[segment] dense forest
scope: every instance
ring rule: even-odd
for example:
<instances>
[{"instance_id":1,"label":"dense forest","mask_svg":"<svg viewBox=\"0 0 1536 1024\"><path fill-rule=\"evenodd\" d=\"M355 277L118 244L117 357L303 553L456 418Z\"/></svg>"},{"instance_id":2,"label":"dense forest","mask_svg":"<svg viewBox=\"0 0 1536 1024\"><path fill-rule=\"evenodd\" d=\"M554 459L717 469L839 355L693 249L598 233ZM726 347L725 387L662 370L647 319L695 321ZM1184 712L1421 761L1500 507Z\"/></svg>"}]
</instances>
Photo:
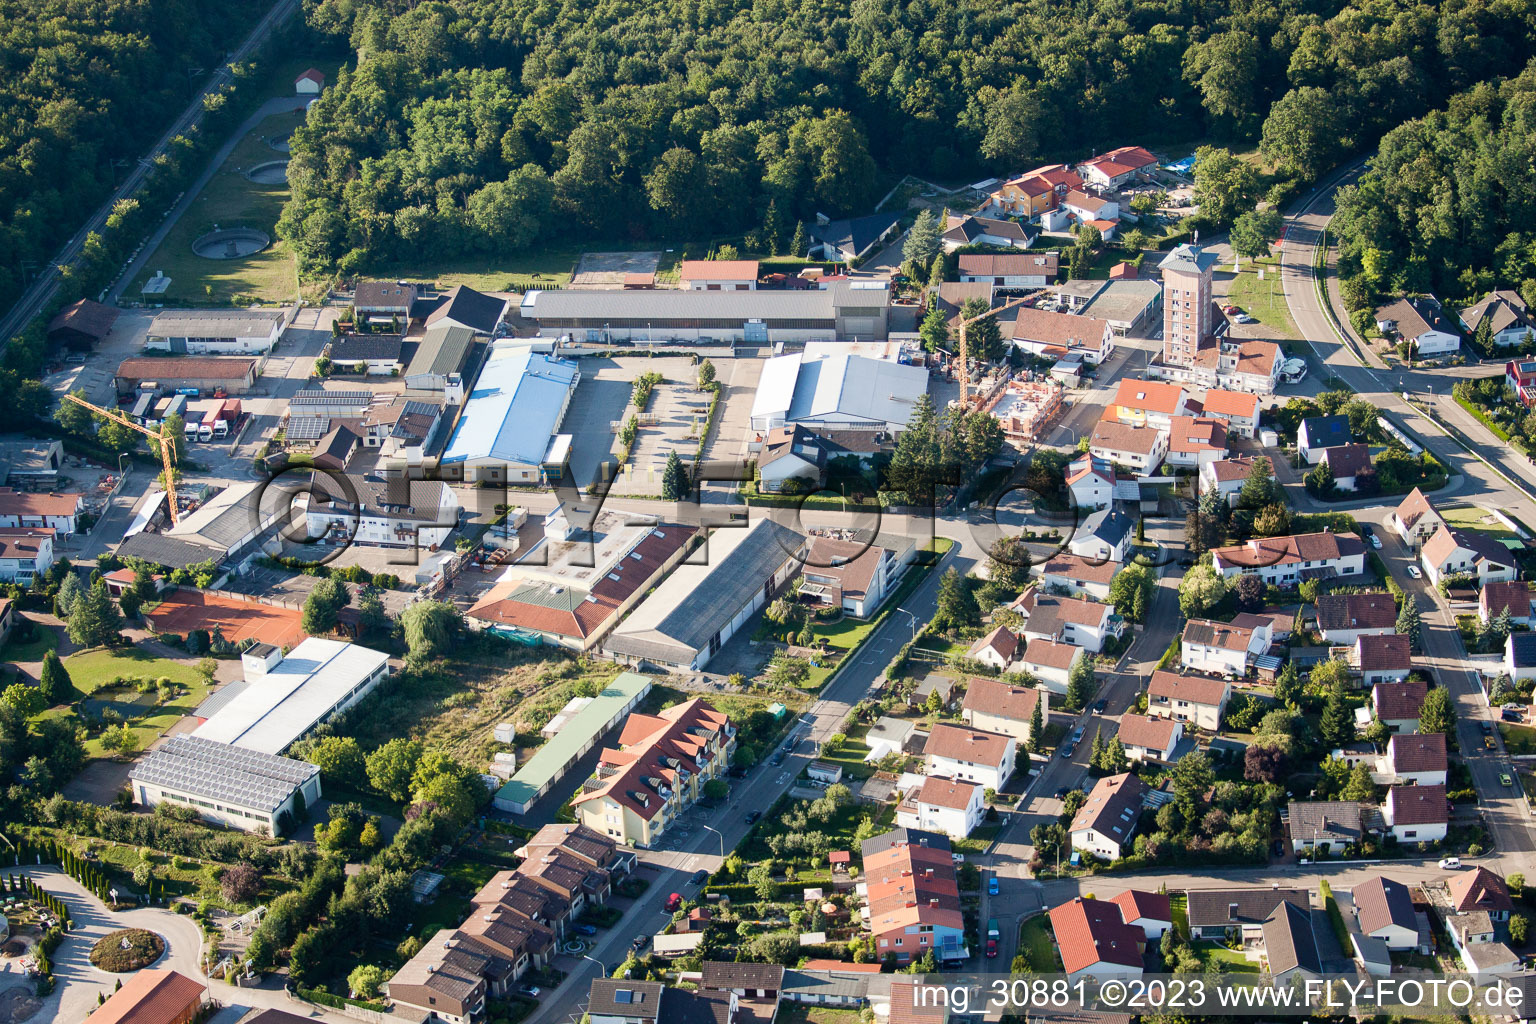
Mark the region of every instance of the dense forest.
<instances>
[{"instance_id":1,"label":"dense forest","mask_svg":"<svg viewBox=\"0 0 1536 1024\"><path fill-rule=\"evenodd\" d=\"M211 69L270 5L263 3L229 3L224 0L0 0L0 234L0 295L15 295L24 284L24 269L35 273L81 225L86 212L98 206L201 85L193 69Z\"/></svg>"},{"instance_id":2,"label":"dense forest","mask_svg":"<svg viewBox=\"0 0 1536 1024\"><path fill-rule=\"evenodd\" d=\"M378 259L517 252L544 236L651 237L755 231L764 249L782 251L800 217L864 212L902 172L957 182L1130 143L1153 145L1206 137L1262 144L1265 155L1297 179L1313 178L1344 154L1488 76L1516 73L1533 52L1536 10L1520 0L1370 0L1346 6L1338 0L1144 0L651 0L426 0L318 0L307 13L312 27L346 40L361 60L323 98L293 142L293 199L280 226L311 269L357 270Z\"/></svg>"},{"instance_id":3,"label":"dense forest","mask_svg":"<svg viewBox=\"0 0 1536 1024\"><path fill-rule=\"evenodd\" d=\"M1536 305L1536 61L1514 79L1481 83L1451 98L1447 107L1388 131L1358 183L1340 190L1333 228L1339 235L1342 296L1352 310L1370 309L1386 295L1402 292L1432 292L1455 305L1465 305L1496 287L1517 289L1529 304Z\"/></svg>"}]
</instances>

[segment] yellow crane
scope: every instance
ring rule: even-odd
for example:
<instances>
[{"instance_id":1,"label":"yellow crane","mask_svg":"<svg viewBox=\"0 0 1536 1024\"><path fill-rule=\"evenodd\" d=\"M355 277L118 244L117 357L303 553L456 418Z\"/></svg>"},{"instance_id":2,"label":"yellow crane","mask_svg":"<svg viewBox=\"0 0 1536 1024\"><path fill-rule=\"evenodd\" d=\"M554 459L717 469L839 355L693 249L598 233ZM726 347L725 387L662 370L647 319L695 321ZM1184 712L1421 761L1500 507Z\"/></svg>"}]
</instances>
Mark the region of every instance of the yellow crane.
<instances>
[{"instance_id":1,"label":"yellow crane","mask_svg":"<svg viewBox=\"0 0 1536 1024\"><path fill-rule=\"evenodd\" d=\"M160 432L153 431L129 419L118 412L97 406L73 394L66 393L63 398L97 414L145 435L159 443L171 520L173 524L180 524L175 492L174 473L175 449L174 442L162 420Z\"/></svg>"},{"instance_id":2,"label":"yellow crane","mask_svg":"<svg viewBox=\"0 0 1536 1024\"><path fill-rule=\"evenodd\" d=\"M1043 292L1036 292L1010 300L1001 305L961 321L959 325L959 345L958 356L960 363L959 371L960 389L960 408L969 411L969 365L967 335L967 326L1030 301Z\"/></svg>"}]
</instances>

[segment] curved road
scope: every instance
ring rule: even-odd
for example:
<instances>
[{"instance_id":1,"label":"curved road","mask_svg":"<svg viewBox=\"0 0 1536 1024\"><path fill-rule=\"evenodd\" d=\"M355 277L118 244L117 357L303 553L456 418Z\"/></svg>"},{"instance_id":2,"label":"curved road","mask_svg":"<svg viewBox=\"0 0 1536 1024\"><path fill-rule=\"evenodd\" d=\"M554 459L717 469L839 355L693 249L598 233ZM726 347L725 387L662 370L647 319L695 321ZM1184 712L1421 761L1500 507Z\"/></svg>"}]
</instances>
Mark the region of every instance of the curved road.
<instances>
[{"instance_id":1,"label":"curved road","mask_svg":"<svg viewBox=\"0 0 1536 1024\"><path fill-rule=\"evenodd\" d=\"M296 9L297 0L277 0L271 10L262 18L243 42L209 78L207 83L176 120L132 169L123 183L85 222L39 274L0 321L0 352L8 344L10 339L38 314L57 292L60 280L59 268L78 257L89 234L102 228L116 203L135 194L146 180L154 159L164 153L174 139L200 123L204 115L203 102L206 97L232 80L231 65L247 59L265 40L272 30Z\"/></svg>"}]
</instances>

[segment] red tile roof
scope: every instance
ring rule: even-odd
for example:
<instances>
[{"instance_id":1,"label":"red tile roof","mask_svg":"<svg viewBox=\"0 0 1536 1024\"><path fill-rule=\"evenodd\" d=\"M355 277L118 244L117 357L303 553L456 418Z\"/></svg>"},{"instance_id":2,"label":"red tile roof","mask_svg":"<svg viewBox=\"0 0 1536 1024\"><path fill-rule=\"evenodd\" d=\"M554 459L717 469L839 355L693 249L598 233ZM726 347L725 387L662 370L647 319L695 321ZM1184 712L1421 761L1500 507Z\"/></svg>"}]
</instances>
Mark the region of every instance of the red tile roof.
<instances>
[{"instance_id":1,"label":"red tile roof","mask_svg":"<svg viewBox=\"0 0 1536 1024\"><path fill-rule=\"evenodd\" d=\"M1407 825L1446 824L1449 819L1449 807L1444 784L1429 785L1399 785L1391 787L1388 796L1388 804L1392 811L1393 826Z\"/></svg>"},{"instance_id":2,"label":"red tile roof","mask_svg":"<svg viewBox=\"0 0 1536 1024\"><path fill-rule=\"evenodd\" d=\"M1258 409L1258 398L1255 394L1219 389L1210 389L1206 392L1203 402L1203 407L1206 414L1216 416L1231 416L1249 418L1257 417Z\"/></svg>"},{"instance_id":3,"label":"red tile roof","mask_svg":"<svg viewBox=\"0 0 1536 1024\"><path fill-rule=\"evenodd\" d=\"M1002 764L1012 739L1008 736L984 731L950 723L940 723L933 728L925 745L924 756L935 756L995 767Z\"/></svg>"},{"instance_id":4,"label":"red tile roof","mask_svg":"<svg viewBox=\"0 0 1536 1024\"><path fill-rule=\"evenodd\" d=\"M1131 426L1107 418L1099 421L1095 427L1090 442L1091 447L1104 449L1112 453L1127 453L1149 456L1157 449L1161 431L1154 428Z\"/></svg>"},{"instance_id":5,"label":"red tile roof","mask_svg":"<svg viewBox=\"0 0 1536 1024\"><path fill-rule=\"evenodd\" d=\"M205 992L202 984L173 970L163 969L144 969L132 974L110 998L89 1015L90 1024L168 1024L186 1018L191 1010L202 1002Z\"/></svg>"},{"instance_id":6,"label":"red tile roof","mask_svg":"<svg viewBox=\"0 0 1536 1024\"><path fill-rule=\"evenodd\" d=\"M700 697L664 710L655 715L631 714L625 721L619 740L619 750L604 749L599 758L599 770L610 769L610 774L603 776L601 788L576 796L573 802L579 804L602 798L615 800L645 820L653 819L666 803L651 782L676 787L679 770L667 762L674 759L682 767L696 774L715 756L710 749L711 739L728 724L727 716L715 709Z\"/></svg>"},{"instance_id":7,"label":"red tile roof","mask_svg":"<svg viewBox=\"0 0 1536 1024\"><path fill-rule=\"evenodd\" d=\"M1124 713L1121 718L1117 735L1123 745L1155 751L1166 751L1172 743L1174 734L1181 726L1171 718L1153 717L1132 713Z\"/></svg>"},{"instance_id":8,"label":"red tile roof","mask_svg":"<svg viewBox=\"0 0 1536 1024\"><path fill-rule=\"evenodd\" d=\"M1187 676L1164 670L1156 670L1152 675L1149 686L1149 696L1182 700L1201 705L1215 707L1219 706L1228 691L1228 684L1223 680L1199 676Z\"/></svg>"},{"instance_id":9,"label":"red tile roof","mask_svg":"<svg viewBox=\"0 0 1536 1024\"><path fill-rule=\"evenodd\" d=\"M1418 718L1428 690L1427 682L1411 679L1400 682L1378 682L1373 686L1372 700L1378 720L1405 720Z\"/></svg>"},{"instance_id":10,"label":"red tile roof","mask_svg":"<svg viewBox=\"0 0 1536 1024\"><path fill-rule=\"evenodd\" d=\"M1425 734L1396 734L1390 737L1388 746L1391 765L1395 774L1446 771L1448 766L1446 737L1439 733Z\"/></svg>"},{"instance_id":11,"label":"red tile roof","mask_svg":"<svg viewBox=\"0 0 1536 1024\"><path fill-rule=\"evenodd\" d=\"M1257 568L1302 562L1328 561L1363 553L1366 547L1354 533L1322 532L1289 536L1254 539L1244 544L1214 549L1213 554L1220 563L1247 568Z\"/></svg>"},{"instance_id":12,"label":"red tile roof","mask_svg":"<svg viewBox=\"0 0 1536 1024\"><path fill-rule=\"evenodd\" d=\"M1123 918L1128 924L1143 919L1172 923L1171 900L1167 893L1155 893L1132 889L1128 889L1109 900L1121 908Z\"/></svg>"},{"instance_id":13,"label":"red tile roof","mask_svg":"<svg viewBox=\"0 0 1536 1024\"><path fill-rule=\"evenodd\" d=\"M56 531L51 528L28 527L0 528L0 558L31 561L35 563L45 547L54 539Z\"/></svg>"},{"instance_id":14,"label":"red tile roof","mask_svg":"<svg viewBox=\"0 0 1536 1024\"><path fill-rule=\"evenodd\" d=\"M1365 635L1357 638L1356 645L1360 670L1364 672L1408 670L1411 666L1410 638L1401 634L1382 635Z\"/></svg>"},{"instance_id":15,"label":"red tile roof","mask_svg":"<svg viewBox=\"0 0 1536 1024\"><path fill-rule=\"evenodd\" d=\"M1175 416L1171 418L1169 443L1171 452L1186 453L1197 453L1215 450L1225 453L1227 449L1227 424L1223 419L1206 417Z\"/></svg>"},{"instance_id":16,"label":"red tile roof","mask_svg":"<svg viewBox=\"0 0 1536 1024\"><path fill-rule=\"evenodd\" d=\"M968 650L968 656L973 657L990 648L996 651L1006 663L1013 661L1020 646L1019 637L1005 626L999 625L984 637L976 641Z\"/></svg>"},{"instance_id":17,"label":"red tile roof","mask_svg":"<svg viewBox=\"0 0 1536 1024\"><path fill-rule=\"evenodd\" d=\"M950 809L963 810L969 807L974 795L980 787L973 783L936 776L928 776L917 794L917 800L921 803Z\"/></svg>"},{"instance_id":18,"label":"red tile roof","mask_svg":"<svg viewBox=\"0 0 1536 1024\"><path fill-rule=\"evenodd\" d=\"M685 260L680 264L680 281L703 280L757 281L760 263L754 260Z\"/></svg>"},{"instance_id":19,"label":"red tile roof","mask_svg":"<svg viewBox=\"0 0 1536 1024\"><path fill-rule=\"evenodd\" d=\"M962 710L982 713L1024 722L1029 722L1040 699L1041 690L1031 687L1016 686L999 680L973 676L968 679L966 696L962 704ZM1029 651L1033 650L1035 644L1030 644Z\"/></svg>"},{"instance_id":20,"label":"red tile roof","mask_svg":"<svg viewBox=\"0 0 1536 1024\"><path fill-rule=\"evenodd\" d=\"M1038 639L1033 639L1028 644L1023 659L1027 665L1037 665L1045 667L1065 670L1070 669L1075 660L1081 655L1081 649L1070 644Z\"/></svg>"},{"instance_id":21,"label":"red tile roof","mask_svg":"<svg viewBox=\"0 0 1536 1024\"><path fill-rule=\"evenodd\" d=\"M1396 510L1396 515L1405 527L1411 529L1415 527L1421 517L1427 514L1437 514L1429 500L1419 488L1415 487L1399 506Z\"/></svg>"},{"instance_id":22,"label":"red tile roof","mask_svg":"<svg viewBox=\"0 0 1536 1024\"><path fill-rule=\"evenodd\" d=\"M1183 388L1176 384L1162 381L1150 381L1132 378L1120 380L1114 401L1117 406L1172 416L1178 412L1186 398Z\"/></svg>"},{"instance_id":23,"label":"red tile roof","mask_svg":"<svg viewBox=\"0 0 1536 1024\"><path fill-rule=\"evenodd\" d=\"M68 516L76 514L83 497L77 493L46 494L35 492L20 492L8 487L0 487L0 514L11 515L50 516Z\"/></svg>"},{"instance_id":24,"label":"red tile roof","mask_svg":"<svg viewBox=\"0 0 1536 1024\"><path fill-rule=\"evenodd\" d=\"M1142 929L1125 923L1119 905L1113 902L1081 897L1051 909L1049 916L1065 971L1071 974L1102 962L1131 967L1141 967L1146 939Z\"/></svg>"},{"instance_id":25,"label":"red tile roof","mask_svg":"<svg viewBox=\"0 0 1536 1024\"><path fill-rule=\"evenodd\" d=\"M1109 584L1122 567L1119 563L1110 561L1094 561L1078 555L1067 553L1058 553L1042 566L1042 573L1084 583Z\"/></svg>"},{"instance_id":26,"label":"red tile roof","mask_svg":"<svg viewBox=\"0 0 1536 1024\"><path fill-rule=\"evenodd\" d=\"M1513 905L1504 879L1485 868L1480 866L1467 873L1453 876L1447 884L1453 905L1459 913L1468 913L1476 911L1495 912L1513 910Z\"/></svg>"}]
</instances>

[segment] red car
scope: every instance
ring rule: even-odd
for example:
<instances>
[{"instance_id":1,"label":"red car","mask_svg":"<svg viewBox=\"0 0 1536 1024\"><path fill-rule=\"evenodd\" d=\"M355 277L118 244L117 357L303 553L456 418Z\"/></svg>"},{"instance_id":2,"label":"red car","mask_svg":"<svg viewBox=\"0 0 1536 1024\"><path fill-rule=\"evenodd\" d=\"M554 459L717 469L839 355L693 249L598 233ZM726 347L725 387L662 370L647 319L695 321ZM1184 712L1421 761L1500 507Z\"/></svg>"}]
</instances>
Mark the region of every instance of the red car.
<instances>
[{"instance_id":1,"label":"red car","mask_svg":"<svg viewBox=\"0 0 1536 1024\"><path fill-rule=\"evenodd\" d=\"M996 958L998 955L998 947L997 940L988 938L986 948L986 956L989 958Z\"/></svg>"},{"instance_id":2,"label":"red car","mask_svg":"<svg viewBox=\"0 0 1536 1024\"><path fill-rule=\"evenodd\" d=\"M1242 312L1241 307L1234 305L1228 305L1222 308L1224 312L1230 315L1234 315Z\"/></svg>"},{"instance_id":3,"label":"red car","mask_svg":"<svg viewBox=\"0 0 1536 1024\"><path fill-rule=\"evenodd\" d=\"M669 895L665 903L665 910L668 912L674 912L680 908L682 901L682 896L675 892Z\"/></svg>"}]
</instances>

